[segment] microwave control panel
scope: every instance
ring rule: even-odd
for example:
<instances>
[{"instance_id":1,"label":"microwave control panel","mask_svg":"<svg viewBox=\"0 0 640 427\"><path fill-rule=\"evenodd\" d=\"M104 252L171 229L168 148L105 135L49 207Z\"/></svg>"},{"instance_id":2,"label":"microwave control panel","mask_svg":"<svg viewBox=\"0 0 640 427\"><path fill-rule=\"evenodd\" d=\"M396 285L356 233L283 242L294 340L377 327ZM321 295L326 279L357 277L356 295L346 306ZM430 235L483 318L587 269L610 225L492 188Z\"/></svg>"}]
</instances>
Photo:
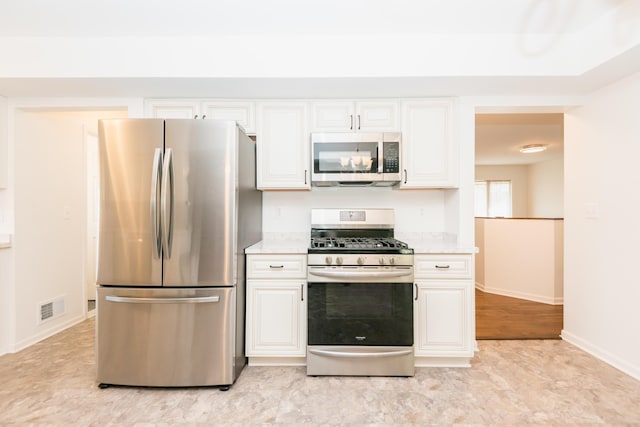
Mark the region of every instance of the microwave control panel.
<instances>
[{"instance_id":1,"label":"microwave control panel","mask_svg":"<svg viewBox=\"0 0 640 427\"><path fill-rule=\"evenodd\" d=\"M400 151L399 142L385 141L383 144L383 173L400 173Z\"/></svg>"}]
</instances>

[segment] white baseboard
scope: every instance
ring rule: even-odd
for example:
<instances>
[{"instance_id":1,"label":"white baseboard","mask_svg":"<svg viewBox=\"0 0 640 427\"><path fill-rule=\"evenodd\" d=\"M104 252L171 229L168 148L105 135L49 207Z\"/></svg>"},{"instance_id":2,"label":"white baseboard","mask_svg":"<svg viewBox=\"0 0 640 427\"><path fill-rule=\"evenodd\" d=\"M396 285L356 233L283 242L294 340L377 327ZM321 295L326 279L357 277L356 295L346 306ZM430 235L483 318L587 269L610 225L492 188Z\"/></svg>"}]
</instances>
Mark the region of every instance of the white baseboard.
<instances>
[{"instance_id":1,"label":"white baseboard","mask_svg":"<svg viewBox=\"0 0 640 427\"><path fill-rule=\"evenodd\" d=\"M481 291L484 292L503 296L521 299L542 303L554 305L562 305L564 302L564 297L551 297L515 291L497 288L488 287L483 284L476 282L476 288Z\"/></svg>"},{"instance_id":2,"label":"white baseboard","mask_svg":"<svg viewBox=\"0 0 640 427\"><path fill-rule=\"evenodd\" d=\"M36 343L52 336L60 332L85 320L86 318L84 314L79 315L71 318L66 321L46 329L32 336L26 338L14 344L11 352L18 352Z\"/></svg>"},{"instance_id":3,"label":"white baseboard","mask_svg":"<svg viewBox=\"0 0 640 427\"><path fill-rule=\"evenodd\" d=\"M563 329L561 333L561 338L565 341L575 346L621 371L629 375L638 380L640 380L640 366L634 365L627 361L623 360L607 351Z\"/></svg>"}]
</instances>

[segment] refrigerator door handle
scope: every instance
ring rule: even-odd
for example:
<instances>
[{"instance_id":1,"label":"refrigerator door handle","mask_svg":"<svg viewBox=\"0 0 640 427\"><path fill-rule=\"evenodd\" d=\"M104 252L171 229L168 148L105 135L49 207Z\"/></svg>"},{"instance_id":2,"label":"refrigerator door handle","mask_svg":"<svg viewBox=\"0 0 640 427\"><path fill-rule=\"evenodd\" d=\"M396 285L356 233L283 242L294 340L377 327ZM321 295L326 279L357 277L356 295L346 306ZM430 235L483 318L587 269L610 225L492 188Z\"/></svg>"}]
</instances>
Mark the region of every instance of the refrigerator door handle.
<instances>
[{"instance_id":1,"label":"refrigerator door handle","mask_svg":"<svg viewBox=\"0 0 640 427\"><path fill-rule=\"evenodd\" d=\"M162 236L162 247L166 259L171 259L171 252L173 233L174 192L173 153L171 148L165 150L164 162L162 171L161 202L162 207L161 212Z\"/></svg>"},{"instance_id":2,"label":"refrigerator door handle","mask_svg":"<svg viewBox=\"0 0 640 427\"><path fill-rule=\"evenodd\" d=\"M198 303L216 303L220 301L220 296L195 297L175 298L134 297L106 296L106 301L118 303L130 303L147 304L151 303L155 304Z\"/></svg>"},{"instance_id":3,"label":"refrigerator door handle","mask_svg":"<svg viewBox=\"0 0 640 427\"><path fill-rule=\"evenodd\" d=\"M150 203L150 208L152 231L152 237L154 240L154 257L157 259L161 258L162 250L160 219L160 210L158 209L158 205L162 168L162 150L156 147L152 167L152 179Z\"/></svg>"}]
</instances>

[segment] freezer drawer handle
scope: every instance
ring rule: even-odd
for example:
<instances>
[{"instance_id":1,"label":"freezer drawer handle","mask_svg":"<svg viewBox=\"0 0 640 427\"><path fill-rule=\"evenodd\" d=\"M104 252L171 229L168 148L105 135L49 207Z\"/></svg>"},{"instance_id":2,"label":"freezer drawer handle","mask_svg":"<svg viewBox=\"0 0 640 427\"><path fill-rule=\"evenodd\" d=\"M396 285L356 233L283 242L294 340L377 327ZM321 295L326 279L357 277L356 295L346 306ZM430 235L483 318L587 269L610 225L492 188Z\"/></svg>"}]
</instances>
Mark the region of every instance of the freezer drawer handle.
<instances>
[{"instance_id":1,"label":"freezer drawer handle","mask_svg":"<svg viewBox=\"0 0 640 427\"><path fill-rule=\"evenodd\" d=\"M383 357L390 357L408 355L413 353L413 348L409 349L396 351L366 352L361 353L357 352L339 351L324 350L316 349L309 349L308 351L311 353L322 356L338 357L353 358L360 358Z\"/></svg>"},{"instance_id":2,"label":"freezer drawer handle","mask_svg":"<svg viewBox=\"0 0 640 427\"><path fill-rule=\"evenodd\" d=\"M156 298L132 297L106 296L106 300L110 302L123 303L128 303L147 304L151 303L156 304L165 304L188 303L215 303L220 301L220 296L198 297L174 298Z\"/></svg>"}]
</instances>

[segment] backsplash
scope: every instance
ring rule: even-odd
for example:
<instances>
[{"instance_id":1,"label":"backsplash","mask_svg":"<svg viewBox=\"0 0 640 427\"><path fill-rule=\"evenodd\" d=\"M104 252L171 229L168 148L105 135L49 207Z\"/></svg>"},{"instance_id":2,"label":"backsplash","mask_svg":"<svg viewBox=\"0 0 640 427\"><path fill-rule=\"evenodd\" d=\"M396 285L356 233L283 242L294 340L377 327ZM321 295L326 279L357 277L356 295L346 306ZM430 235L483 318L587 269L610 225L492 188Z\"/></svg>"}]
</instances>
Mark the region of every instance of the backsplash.
<instances>
[{"instance_id":1,"label":"backsplash","mask_svg":"<svg viewBox=\"0 0 640 427\"><path fill-rule=\"evenodd\" d=\"M310 208L391 208L395 209L396 232L445 232L445 190L400 190L388 188L355 188L333 187L331 188L314 188L310 191L295 191L263 192L263 232L268 233L301 233L308 232L310 228Z\"/></svg>"}]
</instances>

